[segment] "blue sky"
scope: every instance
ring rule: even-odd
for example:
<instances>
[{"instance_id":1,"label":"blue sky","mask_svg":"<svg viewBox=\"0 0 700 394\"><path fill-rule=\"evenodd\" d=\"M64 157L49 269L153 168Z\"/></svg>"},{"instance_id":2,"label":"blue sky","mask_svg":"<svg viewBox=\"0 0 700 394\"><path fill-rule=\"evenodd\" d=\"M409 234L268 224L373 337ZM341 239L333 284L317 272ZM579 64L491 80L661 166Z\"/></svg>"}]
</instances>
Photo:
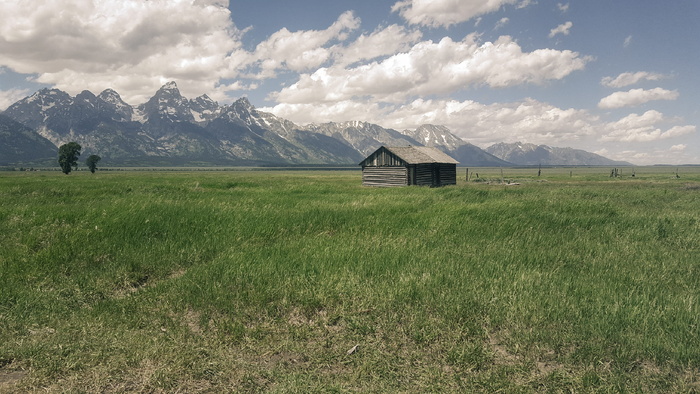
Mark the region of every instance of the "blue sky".
<instances>
[{"instance_id":1,"label":"blue sky","mask_svg":"<svg viewBox=\"0 0 700 394\"><path fill-rule=\"evenodd\" d=\"M344 1L312 0L148 0L57 0L37 6L31 1L1 0L0 14L9 15L0 26L0 109L44 87L56 87L74 95L86 89L96 94L107 88L115 89L132 106L146 101L163 84L174 79L185 97L193 98L204 93L224 104L246 95L255 107L302 124L333 121L362 120L401 130L412 129L426 123L442 124L467 141L482 147L498 142L525 142L583 149L636 164L700 164L697 126L700 122L700 40L700 0L608 0L562 1L526 0L364 0Z\"/></svg>"}]
</instances>

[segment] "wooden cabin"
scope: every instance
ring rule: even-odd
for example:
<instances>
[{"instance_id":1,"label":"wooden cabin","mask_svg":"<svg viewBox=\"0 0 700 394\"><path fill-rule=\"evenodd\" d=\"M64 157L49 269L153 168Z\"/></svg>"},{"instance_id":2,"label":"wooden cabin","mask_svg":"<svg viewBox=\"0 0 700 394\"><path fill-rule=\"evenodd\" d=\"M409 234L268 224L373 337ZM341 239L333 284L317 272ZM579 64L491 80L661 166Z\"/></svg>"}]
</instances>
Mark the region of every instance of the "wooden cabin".
<instances>
[{"instance_id":1,"label":"wooden cabin","mask_svg":"<svg viewBox=\"0 0 700 394\"><path fill-rule=\"evenodd\" d=\"M383 187L417 185L436 187L456 184L456 166L459 162L436 148L412 146L404 147L388 147L382 146L360 163L362 167L362 185L367 186L376 186Z\"/></svg>"}]
</instances>

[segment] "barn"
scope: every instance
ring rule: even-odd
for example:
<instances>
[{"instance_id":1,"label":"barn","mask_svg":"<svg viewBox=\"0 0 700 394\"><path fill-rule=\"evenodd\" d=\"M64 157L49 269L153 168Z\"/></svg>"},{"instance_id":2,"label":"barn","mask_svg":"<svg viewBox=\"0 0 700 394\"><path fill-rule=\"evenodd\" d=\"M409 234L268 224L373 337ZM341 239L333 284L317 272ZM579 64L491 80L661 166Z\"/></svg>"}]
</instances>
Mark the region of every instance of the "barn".
<instances>
[{"instance_id":1,"label":"barn","mask_svg":"<svg viewBox=\"0 0 700 394\"><path fill-rule=\"evenodd\" d=\"M421 185L435 187L456 184L456 166L458 162L448 155L435 148L418 146L398 147L388 147L382 146L360 163L362 167L362 185L367 186L379 186L383 187L415 185Z\"/></svg>"}]
</instances>

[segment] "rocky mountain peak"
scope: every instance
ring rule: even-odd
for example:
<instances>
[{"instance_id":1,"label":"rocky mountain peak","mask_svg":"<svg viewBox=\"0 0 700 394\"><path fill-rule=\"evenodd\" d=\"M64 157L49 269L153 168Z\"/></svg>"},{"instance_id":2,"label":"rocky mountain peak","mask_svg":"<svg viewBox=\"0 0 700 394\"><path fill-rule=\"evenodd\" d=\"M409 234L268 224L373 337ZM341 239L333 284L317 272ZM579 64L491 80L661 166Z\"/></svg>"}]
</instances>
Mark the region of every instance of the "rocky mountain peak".
<instances>
[{"instance_id":1,"label":"rocky mountain peak","mask_svg":"<svg viewBox=\"0 0 700 394\"><path fill-rule=\"evenodd\" d=\"M7 108L4 114L28 127L37 128L41 126L46 119L62 114L66 114L73 103L73 99L69 94L58 89L43 88L30 96L18 101Z\"/></svg>"},{"instance_id":2,"label":"rocky mountain peak","mask_svg":"<svg viewBox=\"0 0 700 394\"><path fill-rule=\"evenodd\" d=\"M109 88L104 90L97 96L101 99L106 102L114 104L119 104L128 105L122 99L118 92L117 92L112 89Z\"/></svg>"},{"instance_id":3,"label":"rocky mountain peak","mask_svg":"<svg viewBox=\"0 0 700 394\"><path fill-rule=\"evenodd\" d=\"M249 111L251 111L255 109L255 108L250 102L247 97L241 97L233 103L230 105L233 107L244 110Z\"/></svg>"},{"instance_id":4,"label":"rocky mountain peak","mask_svg":"<svg viewBox=\"0 0 700 394\"><path fill-rule=\"evenodd\" d=\"M424 124L419 127L415 130L404 130L403 133L411 137L425 146L436 147L442 147L448 150L454 150L467 143L455 135L445 126L440 125Z\"/></svg>"},{"instance_id":5,"label":"rocky mountain peak","mask_svg":"<svg viewBox=\"0 0 700 394\"><path fill-rule=\"evenodd\" d=\"M218 104L207 95L205 94L204 94L192 100L191 101L199 106L211 108L214 107L218 107Z\"/></svg>"},{"instance_id":6,"label":"rocky mountain peak","mask_svg":"<svg viewBox=\"0 0 700 394\"><path fill-rule=\"evenodd\" d=\"M486 148L486 151L504 160L517 165L529 165L533 166L538 165L629 165L629 163L611 160L596 154L577 149L552 147L545 145L537 145L530 143L514 142L516 143L498 143Z\"/></svg>"},{"instance_id":7,"label":"rocky mountain peak","mask_svg":"<svg viewBox=\"0 0 700 394\"><path fill-rule=\"evenodd\" d=\"M179 90L174 82L169 82L161 87L152 98L145 103L138 106L138 109L144 118L144 120L155 121L160 120L174 122L194 122L194 117L189 108L189 101L181 95Z\"/></svg>"},{"instance_id":8,"label":"rocky mountain peak","mask_svg":"<svg viewBox=\"0 0 700 394\"><path fill-rule=\"evenodd\" d=\"M48 106L52 104L59 103L72 104L72 99L69 94L58 89L53 89L45 88L38 91L32 95L25 99L21 100L15 104L30 104L44 106Z\"/></svg>"},{"instance_id":9,"label":"rocky mountain peak","mask_svg":"<svg viewBox=\"0 0 700 394\"><path fill-rule=\"evenodd\" d=\"M196 122L201 123L210 121L220 114L222 109L217 102L211 99L208 95L204 94L194 99L189 101L190 110Z\"/></svg>"},{"instance_id":10,"label":"rocky mountain peak","mask_svg":"<svg viewBox=\"0 0 700 394\"><path fill-rule=\"evenodd\" d=\"M170 81L161 87L159 90L170 91L177 91L179 95L179 90L175 81Z\"/></svg>"},{"instance_id":11,"label":"rocky mountain peak","mask_svg":"<svg viewBox=\"0 0 700 394\"><path fill-rule=\"evenodd\" d=\"M255 123L253 113L255 111L255 107L252 105L246 97L242 97L234 102L229 106L225 107L223 111L226 115L229 120L233 120L238 119L249 125Z\"/></svg>"},{"instance_id":12,"label":"rocky mountain peak","mask_svg":"<svg viewBox=\"0 0 700 394\"><path fill-rule=\"evenodd\" d=\"M348 121L346 122L332 122L316 125L308 125L311 130L340 140L358 151L363 155L367 155L383 145L394 146L422 145L414 139L393 129L387 129L375 124L361 121Z\"/></svg>"},{"instance_id":13,"label":"rocky mountain peak","mask_svg":"<svg viewBox=\"0 0 700 394\"><path fill-rule=\"evenodd\" d=\"M91 92L87 90L83 90L82 92L75 96L74 102L83 102L88 104L89 105L96 105L97 101L98 101L98 97L96 96Z\"/></svg>"},{"instance_id":14,"label":"rocky mountain peak","mask_svg":"<svg viewBox=\"0 0 700 394\"><path fill-rule=\"evenodd\" d=\"M372 128L373 124L367 122L354 120L355 121L335 122L329 122L332 124L338 127L344 128L365 129Z\"/></svg>"},{"instance_id":15,"label":"rocky mountain peak","mask_svg":"<svg viewBox=\"0 0 700 394\"><path fill-rule=\"evenodd\" d=\"M382 145L393 146L435 146L465 165L498 166L512 164L463 141L443 126L426 124L403 132L358 120L300 127L290 121L256 109L245 96L228 105L220 105L205 94L191 100L182 96L175 82L168 82L147 101L135 108L124 102L116 91L107 88L97 96L86 90L73 97L57 89L43 89L9 107L3 115L32 128L28 130L20 130L18 125L9 122L7 128L12 130L10 136L26 133L26 144L38 143L43 138L56 146L69 141L76 141L84 147L86 153L93 152L109 160L136 163L211 163L252 165L280 163L309 164L355 164ZM570 148L553 148L533 145L536 149L521 159L536 159L536 163L599 164L603 158L586 155ZM17 145L19 138L11 138L8 147L22 153L16 160L31 157L25 147ZM529 149L529 144L517 143L517 150ZM9 152L0 142L0 156Z\"/></svg>"},{"instance_id":16,"label":"rocky mountain peak","mask_svg":"<svg viewBox=\"0 0 700 394\"><path fill-rule=\"evenodd\" d=\"M112 107L113 110L117 116L114 120L121 121L131 121L133 116L134 110L130 105L124 102L119 94L115 91L111 89L104 89L97 97Z\"/></svg>"}]
</instances>

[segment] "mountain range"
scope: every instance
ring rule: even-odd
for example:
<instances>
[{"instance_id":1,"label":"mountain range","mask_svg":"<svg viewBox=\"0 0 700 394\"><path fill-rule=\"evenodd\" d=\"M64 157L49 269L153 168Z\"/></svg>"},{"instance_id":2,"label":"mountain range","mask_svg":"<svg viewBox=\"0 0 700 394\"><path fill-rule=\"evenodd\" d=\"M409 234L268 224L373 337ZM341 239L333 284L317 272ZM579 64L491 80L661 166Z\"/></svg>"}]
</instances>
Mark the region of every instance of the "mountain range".
<instances>
[{"instance_id":1,"label":"mountain range","mask_svg":"<svg viewBox=\"0 0 700 394\"><path fill-rule=\"evenodd\" d=\"M627 163L616 162L585 151L528 144L496 144L484 150L457 137L444 126L424 125L414 130L399 131L360 121L313 124L302 127L290 121L254 108L246 98L241 98L229 105L220 105L205 94L192 100L182 96L175 82L169 82L160 88L147 102L134 106L125 103L116 91L108 89L96 95L86 90L73 97L59 89L43 89L11 105L0 116L0 165L34 163L54 166L59 145L73 141L81 144L83 156L100 155L105 165L316 165L354 165L381 146L435 146L457 160L464 166L560 165L622 165Z\"/></svg>"}]
</instances>

